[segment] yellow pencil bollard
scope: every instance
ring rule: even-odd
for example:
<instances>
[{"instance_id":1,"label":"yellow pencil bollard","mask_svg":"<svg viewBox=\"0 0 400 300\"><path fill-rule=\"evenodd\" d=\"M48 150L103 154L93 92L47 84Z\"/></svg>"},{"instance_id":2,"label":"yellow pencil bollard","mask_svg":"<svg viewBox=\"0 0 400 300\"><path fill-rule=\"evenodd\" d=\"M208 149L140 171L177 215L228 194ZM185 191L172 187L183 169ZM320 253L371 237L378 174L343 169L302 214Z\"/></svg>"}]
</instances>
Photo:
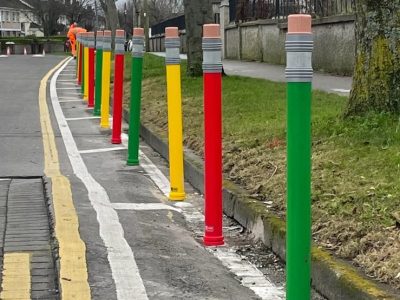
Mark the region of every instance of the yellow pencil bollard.
<instances>
[{"instance_id":1,"label":"yellow pencil bollard","mask_svg":"<svg viewBox=\"0 0 400 300\"><path fill-rule=\"evenodd\" d=\"M177 27L168 27L165 29L166 67L167 90L168 112L169 146L170 181L171 191L170 189L169 199L175 201L184 200L185 196L184 185L183 145L182 128L181 80L179 51L180 47L180 41Z\"/></svg>"},{"instance_id":2,"label":"yellow pencil bollard","mask_svg":"<svg viewBox=\"0 0 400 300\"><path fill-rule=\"evenodd\" d=\"M110 128L109 119L109 109L110 87L111 61L111 31L104 31L103 40L103 66L102 81L101 104L101 120L100 124L101 128Z\"/></svg>"},{"instance_id":3,"label":"yellow pencil bollard","mask_svg":"<svg viewBox=\"0 0 400 300\"><path fill-rule=\"evenodd\" d=\"M88 33L85 33L85 39L84 56L84 60L83 58L84 64L84 98L87 102L88 98L89 84L89 56L88 37Z\"/></svg>"}]
</instances>

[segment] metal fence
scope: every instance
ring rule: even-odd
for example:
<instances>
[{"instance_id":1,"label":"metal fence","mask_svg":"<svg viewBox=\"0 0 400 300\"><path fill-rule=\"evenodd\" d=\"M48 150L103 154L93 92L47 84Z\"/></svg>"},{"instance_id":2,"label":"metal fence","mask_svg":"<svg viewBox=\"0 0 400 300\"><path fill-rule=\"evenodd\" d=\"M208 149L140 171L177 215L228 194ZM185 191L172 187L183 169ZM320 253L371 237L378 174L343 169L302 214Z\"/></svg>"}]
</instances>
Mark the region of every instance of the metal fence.
<instances>
[{"instance_id":1,"label":"metal fence","mask_svg":"<svg viewBox=\"0 0 400 300\"><path fill-rule=\"evenodd\" d=\"M242 22L260 19L286 19L289 14L304 13L310 14L313 18L317 18L331 16L349 14L354 13L355 1L357 0L229 0L230 4L230 22Z\"/></svg>"}]
</instances>

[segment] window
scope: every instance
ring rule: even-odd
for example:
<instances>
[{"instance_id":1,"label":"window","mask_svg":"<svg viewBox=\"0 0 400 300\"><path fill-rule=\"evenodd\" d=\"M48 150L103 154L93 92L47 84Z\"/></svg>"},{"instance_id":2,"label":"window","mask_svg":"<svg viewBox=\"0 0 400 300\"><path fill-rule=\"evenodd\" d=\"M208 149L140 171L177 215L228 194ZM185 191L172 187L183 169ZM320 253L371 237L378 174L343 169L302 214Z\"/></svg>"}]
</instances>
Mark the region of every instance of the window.
<instances>
[{"instance_id":1,"label":"window","mask_svg":"<svg viewBox=\"0 0 400 300\"><path fill-rule=\"evenodd\" d=\"M4 19L7 23L9 20L9 12L7 11L5 13L5 17Z\"/></svg>"}]
</instances>

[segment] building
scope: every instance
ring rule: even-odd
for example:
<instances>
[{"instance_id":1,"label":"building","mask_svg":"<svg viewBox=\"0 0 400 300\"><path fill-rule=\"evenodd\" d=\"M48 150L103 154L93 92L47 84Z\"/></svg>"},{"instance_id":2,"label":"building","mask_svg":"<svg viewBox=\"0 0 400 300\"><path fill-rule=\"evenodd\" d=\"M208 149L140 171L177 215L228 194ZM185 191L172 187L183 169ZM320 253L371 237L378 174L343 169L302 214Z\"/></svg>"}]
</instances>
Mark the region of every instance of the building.
<instances>
[{"instance_id":1,"label":"building","mask_svg":"<svg viewBox=\"0 0 400 300\"><path fill-rule=\"evenodd\" d=\"M37 18L32 11L32 7L27 3L23 1L17 0L0 0L0 37L15 36L25 36L30 35L43 36L43 33L40 29L39 23Z\"/></svg>"}]
</instances>

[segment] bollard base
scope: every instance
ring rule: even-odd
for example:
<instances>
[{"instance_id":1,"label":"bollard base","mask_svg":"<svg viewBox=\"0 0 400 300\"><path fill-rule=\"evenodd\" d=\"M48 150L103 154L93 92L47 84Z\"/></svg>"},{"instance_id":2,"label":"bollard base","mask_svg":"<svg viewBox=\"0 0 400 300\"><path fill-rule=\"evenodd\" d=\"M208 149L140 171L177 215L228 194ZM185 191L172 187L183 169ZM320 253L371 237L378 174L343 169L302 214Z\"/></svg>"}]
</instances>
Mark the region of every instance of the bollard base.
<instances>
[{"instance_id":1,"label":"bollard base","mask_svg":"<svg viewBox=\"0 0 400 300\"><path fill-rule=\"evenodd\" d=\"M100 124L100 127L103 129L109 129L110 127L110 125L108 124Z\"/></svg>"},{"instance_id":2,"label":"bollard base","mask_svg":"<svg viewBox=\"0 0 400 300\"><path fill-rule=\"evenodd\" d=\"M169 195L169 200L174 201L183 201L185 198L186 194L181 192L171 192Z\"/></svg>"},{"instance_id":3,"label":"bollard base","mask_svg":"<svg viewBox=\"0 0 400 300\"><path fill-rule=\"evenodd\" d=\"M101 114L101 112L100 111L95 109L93 112L93 115L96 116L100 116Z\"/></svg>"},{"instance_id":4,"label":"bollard base","mask_svg":"<svg viewBox=\"0 0 400 300\"><path fill-rule=\"evenodd\" d=\"M224 245L224 237L222 236L210 237L204 236L203 238L203 242L205 246L220 246Z\"/></svg>"},{"instance_id":5,"label":"bollard base","mask_svg":"<svg viewBox=\"0 0 400 300\"><path fill-rule=\"evenodd\" d=\"M111 143L114 144L121 144L122 142L121 138L112 138Z\"/></svg>"},{"instance_id":6,"label":"bollard base","mask_svg":"<svg viewBox=\"0 0 400 300\"><path fill-rule=\"evenodd\" d=\"M127 165L130 166L135 166L139 165L139 160L137 159L128 159L127 161Z\"/></svg>"}]
</instances>

